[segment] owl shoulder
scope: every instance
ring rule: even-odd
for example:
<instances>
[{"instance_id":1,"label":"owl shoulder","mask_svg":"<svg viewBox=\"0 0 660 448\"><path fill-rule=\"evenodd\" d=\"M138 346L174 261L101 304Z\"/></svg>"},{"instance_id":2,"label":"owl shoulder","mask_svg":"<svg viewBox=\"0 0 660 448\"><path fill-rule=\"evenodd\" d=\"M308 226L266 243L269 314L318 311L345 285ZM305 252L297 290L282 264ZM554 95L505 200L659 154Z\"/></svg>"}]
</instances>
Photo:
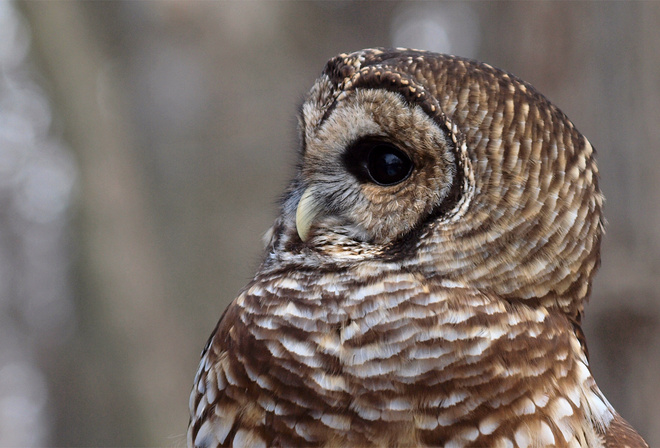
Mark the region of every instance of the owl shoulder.
<instances>
[{"instance_id":1,"label":"owl shoulder","mask_svg":"<svg viewBox=\"0 0 660 448\"><path fill-rule=\"evenodd\" d=\"M605 448L649 448L649 446L630 424L617 413L607 429L604 439L604 444Z\"/></svg>"}]
</instances>

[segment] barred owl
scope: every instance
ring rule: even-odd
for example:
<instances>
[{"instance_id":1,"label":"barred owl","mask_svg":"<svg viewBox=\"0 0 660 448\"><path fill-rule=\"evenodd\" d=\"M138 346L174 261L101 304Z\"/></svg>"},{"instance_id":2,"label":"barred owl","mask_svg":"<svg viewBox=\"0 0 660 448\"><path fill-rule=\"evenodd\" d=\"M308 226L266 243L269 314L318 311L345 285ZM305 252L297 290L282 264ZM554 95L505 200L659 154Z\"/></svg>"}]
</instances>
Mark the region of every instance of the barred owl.
<instances>
[{"instance_id":1,"label":"barred owl","mask_svg":"<svg viewBox=\"0 0 660 448\"><path fill-rule=\"evenodd\" d=\"M204 350L190 397L189 446L322 446L641 447L648 446L604 398L590 372L581 318L599 260L603 205L593 147L564 114L526 82L486 64L457 57L406 49L370 49L331 58L309 93L300 111L301 145L297 172L283 199L281 213L268 234L264 259L254 278L225 311Z\"/></svg>"}]
</instances>

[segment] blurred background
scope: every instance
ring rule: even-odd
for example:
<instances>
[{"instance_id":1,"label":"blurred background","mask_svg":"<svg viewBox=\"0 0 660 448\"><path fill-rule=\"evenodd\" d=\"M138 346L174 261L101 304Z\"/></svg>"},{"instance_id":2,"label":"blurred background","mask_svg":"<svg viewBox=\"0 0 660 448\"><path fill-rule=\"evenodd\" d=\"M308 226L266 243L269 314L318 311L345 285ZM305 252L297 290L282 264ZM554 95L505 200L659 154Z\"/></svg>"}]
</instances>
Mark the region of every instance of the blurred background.
<instances>
[{"instance_id":1,"label":"blurred background","mask_svg":"<svg viewBox=\"0 0 660 448\"><path fill-rule=\"evenodd\" d=\"M223 309L251 277L260 259L261 237L277 214L277 200L294 168L296 109L326 61L335 54L373 46L408 46L478 58L528 80L560 107L597 148L608 221L602 261L584 323L595 377L612 404L655 446L660 444L660 33L660 2L473 2L431 3L399 2L67 2L0 2L0 446L183 446L188 417L188 398L201 350Z\"/></svg>"}]
</instances>

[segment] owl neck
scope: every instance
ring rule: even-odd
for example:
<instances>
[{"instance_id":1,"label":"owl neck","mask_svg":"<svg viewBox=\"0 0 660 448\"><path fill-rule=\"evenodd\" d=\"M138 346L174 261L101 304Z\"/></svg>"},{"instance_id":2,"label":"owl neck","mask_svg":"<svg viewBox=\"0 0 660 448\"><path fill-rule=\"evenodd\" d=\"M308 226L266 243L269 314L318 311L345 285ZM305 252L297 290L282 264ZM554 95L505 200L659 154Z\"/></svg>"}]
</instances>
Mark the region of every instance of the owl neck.
<instances>
[{"instance_id":1,"label":"owl neck","mask_svg":"<svg viewBox=\"0 0 660 448\"><path fill-rule=\"evenodd\" d=\"M597 269L597 263L590 264L587 274L578 274L575 280L568 279L554 287L547 283L542 283L538 285L528 284L525 278L515 279L516 269L507 267L488 269L476 268L471 257L464 259L453 257L443 257L444 252L433 251L418 247L405 254L391 255L387 249L379 248L347 239L346 244L338 245L336 240L330 245L313 247L303 245L293 237L283 237L270 246L260 270L264 273L297 270L307 271L314 274L321 272L346 272L349 277L352 273L373 272L385 274L403 271L415 276L420 282L444 286L449 288L472 289L488 294L500 297L506 302L549 310L554 310L567 316L570 321L579 325L584 309L584 304L590 295L591 287L591 279ZM501 261L499 265L507 265Z\"/></svg>"}]
</instances>

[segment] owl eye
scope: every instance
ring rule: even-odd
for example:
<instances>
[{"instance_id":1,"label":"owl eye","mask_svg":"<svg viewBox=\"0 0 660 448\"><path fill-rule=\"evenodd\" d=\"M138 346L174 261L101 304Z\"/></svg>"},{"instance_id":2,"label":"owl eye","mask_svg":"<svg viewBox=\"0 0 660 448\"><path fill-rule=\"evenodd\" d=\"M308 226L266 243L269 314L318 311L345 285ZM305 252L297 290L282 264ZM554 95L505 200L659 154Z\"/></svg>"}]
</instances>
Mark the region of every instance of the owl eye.
<instances>
[{"instance_id":1,"label":"owl eye","mask_svg":"<svg viewBox=\"0 0 660 448\"><path fill-rule=\"evenodd\" d=\"M412 163L409 157L403 152L390 143L382 143L375 146L369 151L366 165L367 171L371 179L376 183L384 186L397 184L408 178L412 169Z\"/></svg>"},{"instance_id":2,"label":"owl eye","mask_svg":"<svg viewBox=\"0 0 660 448\"><path fill-rule=\"evenodd\" d=\"M409 156L393 144L385 141L368 139L360 141L351 147L345 154L344 158L347 168L360 179L367 182L372 182L382 186L389 186L397 184L403 181L409 177L413 168L413 164Z\"/></svg>"}]
</instances>

